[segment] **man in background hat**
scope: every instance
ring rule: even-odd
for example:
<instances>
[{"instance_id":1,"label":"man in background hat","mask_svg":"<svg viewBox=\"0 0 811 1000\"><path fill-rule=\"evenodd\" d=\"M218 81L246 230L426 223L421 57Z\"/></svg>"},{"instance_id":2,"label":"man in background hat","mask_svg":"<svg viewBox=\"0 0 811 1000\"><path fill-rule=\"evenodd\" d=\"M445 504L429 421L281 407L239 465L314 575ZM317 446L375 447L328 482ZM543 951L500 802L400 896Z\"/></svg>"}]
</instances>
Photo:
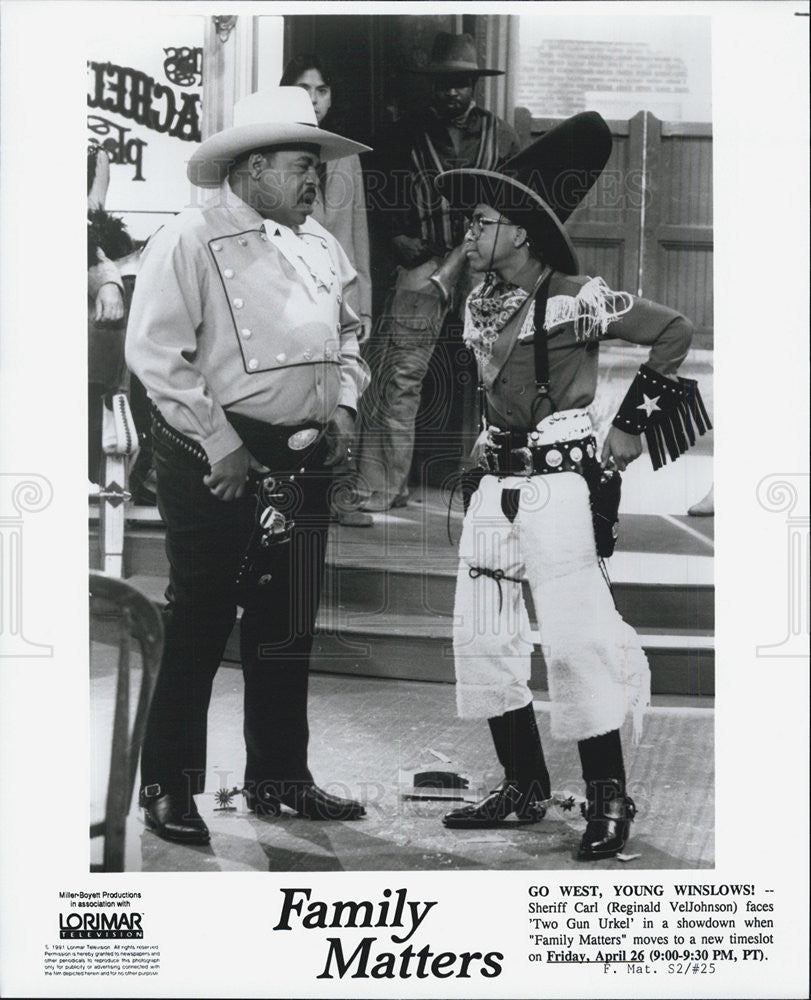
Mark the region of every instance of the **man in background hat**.
<instances>
[{"instance_id":1,"label":"man in background hat","mask_svg":"<svg viewBox=\"0 0 811 1000\"><path fill-rule=\"evenodd\" d=\"M397 121L376 143L375 184L369 183L370 199L375 203L380 238L389 244L399 265L396 283L385 304L373 347L373 381L363 405L364 423L359 463L359 488L369 495L363 508L378 511L405 505L414 443L414 429L422 383L449 307L454 307L453 287L442 290L428 281L449 253L461 245L464 234L463 215L437 194L433 181L439 172L460 167L495 169L520 148L515 131L505 122L478 106L473 98L478 78L503 74L501 70L480 68L473 38L468 34L455 35L443 32L436 36L428 64L411 72L431 78L432 103L420 113ZM451 285L460 279L465 260L460 254L452 272Z\"/></svg>"},{"instance_id":2,"label":"man in background hat","mask_svg":"<svg viewBox=\"0 0 811 1000\"><path fill-rule=\"evenodd\" d=\"M654 467L678 456L708 423L694 382L674 375L691 345L692 325L672 309L608 288L603 279L580 276L577 256L563 225L600 175L611 153L611 133L599 115L587 111L560 124L505 165L503 172L459 169L440 175L436 186L454 207L470 215L465 252L486 280L471 292L466 304L464 340L476 355L485 402L477 454L480 478L474 476L460 543L454 634L458 713L464 718L486 718L505 781L481 802L451 811L443 820L449 828L482 828L514 821L533 823L542 819L552 792L529 688L532 642L521 586L526 580L532 593L548 675L553 737L577 741L586 792L586 827L577 856L586 861L614 856L623 849L636 808L627 793L620 729L630 713L637 735L650 697L650 672L636 632L620 618L599 563L590 497L598 514L601 465L622 470L642 452L640 436L645 432ZM650 355L634 380L606 438L599 459L588 411L596 391L599 342L607 336L650 347Z\"/></svg>"},{"instance_id":3,"label":"man in background hat","mask_svg":"<svg viewBox=\"0 0 811 1000\"><path fill-rule=\"evenodd\" d=\"M210 203L182 212L155 235L144 252L129 322L126 351L128 364L144 383L154 406L153 432L158 504L165 523L170 575L165 614L165 648L142 750L140 799L148 827L167 840L206 844L210 834L191 796L204 790L207 716L213 680L235 620L237 601L243 606L240 643L244 682L245 792L250 809L272 816L284 806L312 819L353 819L365 814L361 804L333 796L316 787L308 766L307 679L327 536L330 468L344 458L352 436L358 399L369 379L355 339L358 321L344 300L355 273L337 241L310 217L317 192L319 162L367 150L363 146L318 128L311 103L303 89L291 87L250 95L234 107L234 125L204 141L188 163L190 182L217 191Z\"/></svg>"}]
</instances>

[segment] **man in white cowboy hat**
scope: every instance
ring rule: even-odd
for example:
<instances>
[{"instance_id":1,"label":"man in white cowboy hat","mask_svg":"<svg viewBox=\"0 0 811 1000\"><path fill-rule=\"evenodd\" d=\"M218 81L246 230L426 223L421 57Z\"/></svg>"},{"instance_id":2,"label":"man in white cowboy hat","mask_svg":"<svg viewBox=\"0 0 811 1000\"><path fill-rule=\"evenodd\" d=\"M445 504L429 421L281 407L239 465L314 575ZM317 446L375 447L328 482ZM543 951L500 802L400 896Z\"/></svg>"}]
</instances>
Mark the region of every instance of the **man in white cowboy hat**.
<instances>
[{"instance_id":1,"label":"man in white cowboy hat","mask_svg":"<svg viewBox=\"0 0 811 1000\"><path fill-rule=\"evenodd\" d=\"M327 537L330 467L343 459L353 432L358 399L369 379L354 335L359 322L344 300L355 273L337 241L310 217L316 196L318 163L368 149L317 127L311 102L302 88L290 87L253 94L234 106L234 124L203 142L187 165L192 184L217 190L210 203L184 211L154 235L143 256L127 334L126 358L151 397L158 505L165 522L170 575L165 616L165 651L149 717L141 762L141 794L147 826L166 839L189 843L207 843L210 834L191 797L205 787L207 713L213 680L235 620L237 602L243 606L240 644L244 681L245 793L251 810L273 816L284 806L312 819L354 819L364 814L364 806L318 789L308 767L307 677Z\"/></svg>"},{"instance_id":2,"label":"man in white cowboy hat","mask_svg":"<svg viewBox=\"0 0 811 1000\"><path fill-rule=\"evenodd\" d=\"M596 541L602 464L622 470L642 452L640 436L645 432L654 468L679 455L709 424L694 382L674 375L689 349L693 327L683 316L661 305L609 289L603 279L579 276L577 256L563 225L605 168L613 140L601 116L587 111L560 124L505 165L503 171L453 170L437 177L437 186L451 204L470 215L466 255L487 278L471 292L466 305L465 340L477 357L484 402L478 473L469 480L456 592L454 641L458 712L463 718L487 718L498 760L506 771L502 785L478 803L449 812L443 821L450 828L476 828L542 820L551 788L529 689L531 640L521 583L531 587L548 674L552 735L577 741L586 792L586 827L577 856L585 861L614 856L623 849L636 808L627 794L620 730L629 712L638 733L650 693L650 671L635 631L621 619L600 568ZM607 336L650 346L650 354L628 391L598 456L587 408L596 394L599 342Z\"/></svg>"},{"instance_id":3,"label":"man in white cowboy hat","mask_svg":"<svg viewBox=\"0 0 811 1000\"><path fill-rule=\"evenodd\" d=\"M443 170L465 167L494 169L520 148L516 134L508 124L477 105L473 96L478 78L503 74L501 70L480 68L473 37L440 32L435 39L428 64L411 72L431 78L432 104L417 114L397 121L376 143L376 181L371 198L377 201L380 238L391 247L398 265L396 283L385 305L373 345L373 381L363 405L364 422L359 468L359 488L369 494L364 509L377 512L406 504L414 442L414 431L422 383L449 307L457 305L428 280L449 253L461 244L464 233L463 215L437 195L433 180ZM461 278L461 267L453 270L455 281Z\"/></svg>"}]
</instances>

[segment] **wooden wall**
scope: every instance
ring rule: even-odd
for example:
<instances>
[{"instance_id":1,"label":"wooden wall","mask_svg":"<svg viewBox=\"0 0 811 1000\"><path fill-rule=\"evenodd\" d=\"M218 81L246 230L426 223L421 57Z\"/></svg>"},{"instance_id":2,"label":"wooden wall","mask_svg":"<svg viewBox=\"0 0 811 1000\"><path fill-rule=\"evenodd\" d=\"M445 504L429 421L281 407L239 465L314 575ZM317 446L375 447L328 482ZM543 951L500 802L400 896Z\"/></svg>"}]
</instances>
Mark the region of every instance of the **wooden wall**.
<instances>
[{"instance_id":1,"label":"wooden wall","mask_svg":"<svg viewBox=\"0 0 811 1000\"><path fill-rule=\"evenodd\" d=\"M640 112L630 120L609 122L615 144L607 168L584 202L573 214L567 226L580 257L582 272L602 275L610 285L659 301L681 311L696 324L695 347L712 347L713 309L712 132L708 123L664 123L648 112ZM516 125L525 144L557 125L558 119L531 118L526 109L516 109Z\"/></svg>"}]
</instances>

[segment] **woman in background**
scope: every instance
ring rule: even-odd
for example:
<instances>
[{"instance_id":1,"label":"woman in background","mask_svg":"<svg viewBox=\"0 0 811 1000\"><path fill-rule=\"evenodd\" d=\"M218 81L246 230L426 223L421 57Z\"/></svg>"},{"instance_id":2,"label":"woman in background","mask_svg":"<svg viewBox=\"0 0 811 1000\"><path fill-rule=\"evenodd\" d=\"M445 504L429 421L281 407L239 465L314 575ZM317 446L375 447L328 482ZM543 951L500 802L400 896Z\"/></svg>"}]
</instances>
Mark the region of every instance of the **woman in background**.
<instances>
[{"instance_id":1,"label":"woman in background","mask_svg":"<svg viewBox=\"0 0 811 1000\"><path fill-rule=\"evenodd\" d=\"M362 335L358 338L361 344L367 340L371 329L371 286L369 262L369 240L362 174L359 156L352 156L322 164L320 168L320 192L312 217L332 233L341 244L358 274L358 280L349 303L363 323ZM292 58L286 67L279 86L299 86L306 90L311 99L319 127L331 128L328 118L332 103L331 77L318 57L311 54L302 54Z\"/></svg>"},{"instance_id":2,"label":"woman in background","mask_svg":"<svg viewBox=\"0 0 811 1000\"><path fill-rule=\"evenodd\" d=\"M370 275L369 239L362 173L359 156L354 155L322 164L319 168L319 195L311 217L321 224L338 240L357 272L357 281L347 294L348 303L360 319L362 327L358 334L358 341L362 345L368 341L371 332L372 291ZM319 128L333 128L327 119L332 105L331 75L316 55L308 53L296 56L289 61L280 80L280 86L299 86L306 90L311 99ZM338 488L332 514L341 524L354 527L371 526L373 517L357 509L357 499L342 496L353 491ZM349 470L337 469L338 474Z\"/></svg>"}]
</instances>

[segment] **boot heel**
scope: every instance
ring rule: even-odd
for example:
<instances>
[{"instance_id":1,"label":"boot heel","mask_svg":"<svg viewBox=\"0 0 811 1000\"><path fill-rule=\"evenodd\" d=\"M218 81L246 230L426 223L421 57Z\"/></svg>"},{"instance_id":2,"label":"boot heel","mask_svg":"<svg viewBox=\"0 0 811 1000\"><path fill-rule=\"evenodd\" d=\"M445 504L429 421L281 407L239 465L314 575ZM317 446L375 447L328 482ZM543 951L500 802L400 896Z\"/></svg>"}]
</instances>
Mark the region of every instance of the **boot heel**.
<instances>
[{"instance_id":1,"label":"boot heel","mask_svg":"<svg viewBox=\"0 0 811 1000\"><path fill-rule=\"evenodd\" d=\"M537 800L527 798L514 783L505 780L501 786L475 805L468 805L452 811L443 817L443 823L447 828L466 829L479 829L509 825L537 823L545 817L545 807ZM517 816L515 820L508 820L513 813Z\"/></svg>"},{"instance_id":2,"label":"boot heel","mask_svg":"<svg viewBox=\"0 0 811 1000\"><path fill-rule=\"evenodd\" d=\"M587 821L587 827L580 843L577 856L579 860L595 860L612 857L622 851L630 835L630 826L636 814L635 804L631 798L623 794L619 782L612 780L605 782L589 782L587 789L587 803L581 807L582 814Z\"/></svg>"},{"instance_id":3,"label":"boot heel","mask_svg":"<svg viewBox=\"0 0 811 1000\"><path fill-rule=\"evenodd\" d=\"M243 793L246 803L246 808L251 812L260 817L275 817L281 814L281 804L278 799L270 796L257 796L254 791L247 788L243 788Z\"/></svg>"}]
</instances>

